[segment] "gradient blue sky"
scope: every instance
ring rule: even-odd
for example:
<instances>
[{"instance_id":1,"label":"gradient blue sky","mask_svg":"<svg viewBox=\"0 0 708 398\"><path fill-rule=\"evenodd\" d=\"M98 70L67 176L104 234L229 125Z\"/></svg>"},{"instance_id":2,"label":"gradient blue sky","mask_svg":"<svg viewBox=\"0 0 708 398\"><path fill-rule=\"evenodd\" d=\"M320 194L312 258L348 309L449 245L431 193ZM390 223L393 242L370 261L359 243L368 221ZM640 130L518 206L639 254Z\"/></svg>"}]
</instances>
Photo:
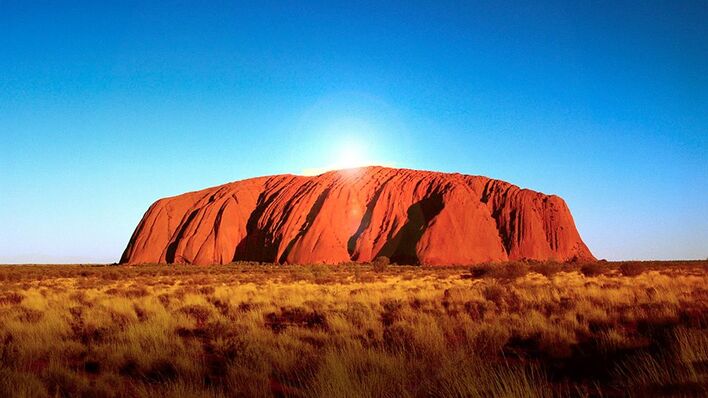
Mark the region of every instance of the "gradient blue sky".
<instances>
[{"instance_id":1,"label":"gradient blue sky","mask_svg":"<svg viewBox=\"0 0 708 398\"><path fill-rule=\"evenodd\" d=\"M708 258L708 1L566 2L380 2L269 2L170 2L169 6L148 2L41 2L0 0L0 262L117 262L133 230L149 205L156 199L248 177L280 173L295 173L330 166L347 146L358 145L368 161L402 167L486 175L566 198L584 240L597 257L612 259Z\"/></svg>"}]
</instances>

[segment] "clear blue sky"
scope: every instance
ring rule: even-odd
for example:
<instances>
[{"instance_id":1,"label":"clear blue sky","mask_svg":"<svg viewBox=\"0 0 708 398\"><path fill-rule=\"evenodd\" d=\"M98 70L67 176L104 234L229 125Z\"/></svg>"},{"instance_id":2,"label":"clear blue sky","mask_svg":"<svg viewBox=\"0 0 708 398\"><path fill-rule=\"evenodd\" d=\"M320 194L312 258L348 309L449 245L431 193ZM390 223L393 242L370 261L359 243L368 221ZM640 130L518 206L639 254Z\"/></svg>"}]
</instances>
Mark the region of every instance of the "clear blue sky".
<instances>
[{"instance_id":1,"label":"clear blue sky","mask_svg":"<svg viewBox=\"0 0 708 398\"><path fill-rule=\"evenodd\" d=\"M568 2L392 2L300 2L171 2L44 2L0 0L0 262L116 262L143 213L155 199L249 177L280 173L296 173L329 166L343 149L356 144L366 160L402 167L485 175L566 198L583 238L597 257L612 259L708 258L708 1Z\"/></svg>"}]
</instances>

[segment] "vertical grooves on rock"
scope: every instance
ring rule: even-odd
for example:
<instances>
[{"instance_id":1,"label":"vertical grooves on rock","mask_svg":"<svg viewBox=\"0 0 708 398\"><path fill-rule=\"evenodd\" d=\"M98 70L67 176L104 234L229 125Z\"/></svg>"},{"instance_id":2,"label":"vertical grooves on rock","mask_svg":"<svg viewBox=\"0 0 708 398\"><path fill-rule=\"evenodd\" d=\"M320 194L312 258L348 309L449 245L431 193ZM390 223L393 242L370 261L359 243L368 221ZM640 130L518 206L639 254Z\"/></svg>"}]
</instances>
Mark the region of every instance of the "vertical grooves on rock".
<instances>
[{"instance_id":1,"label":"vertical grooves on rock","mask_svg":"<svg viewBox=\"0 0 708 398\"><path fill-rule=\"evenodd\" d=\"M326 198L330 191L330 188L325 188L320 194L315 201L313 205L307 215L304 222L300 228L299 232L296 235L287 245L280 257L278 262L282 263L285 262L289 253L293 246L308 230L319 213Z\"/></svg>"},{"instance_id":2,"label":"vertical grooves on rock","mask_svg":"<svg viewBox=\"0 0 708 398\"><path fill-rule=\"evenodd\" d=\"M388 182L392 180L395 176L389 176L386 180L382 182L376 187L373 195L367 204L366 209L363 215L359 226L354 234L347 240L347 250L351 260L358 260L353 257L357 242L363 232L370 227L372 215L374 208L377 204L381 194Z\"/></svg>"},{"instance_id":3,"label":"vertical grooves on rock","mask_svg":"<svg viewBox=\"0 0 708 398\"><path fill-rule=\"evenodd\" d=\"M169 244L166 249L165 258L166 262L171 263L175 263L175 258L176 250L189 226L198 213L198 209L196 209L191 212L181 224L181 226L174 236Z\"/></svg>"},{"instance_id":4,"label":"vertical grooves on rock","mask_svg":"<svg viewBox=\"0 0 708 398\"><path fill-rule=\"evenodd\" d=\"M413 204L407 209L407 220L392 239L391 238L377 254L377 256L387 256L394 262L404 264L419 264L419 257L417 251L417 245L424 232L424 228L443 209L442 194L434 194L420 201Z\"/></svg>"},{"instance_id":5,"label":"vertical grooves on rock","mask_svg":"<svg viewBox=\"0 0 708 398\"><path fill-rule=\"evenodd\" d=\"M380 254L391 257L393 261L432 264L468 263L522 258L549 259L594 258L580 238L569 212L562 199L519 188L509 183L484 177L376 167L330 172L314 177L283 175L241 181L157 201L148 210L136 228L121 258L122 264L147 261L204 263L244 260L275 262L314 262L369 261Z\"/></svg>"}]
</instances>

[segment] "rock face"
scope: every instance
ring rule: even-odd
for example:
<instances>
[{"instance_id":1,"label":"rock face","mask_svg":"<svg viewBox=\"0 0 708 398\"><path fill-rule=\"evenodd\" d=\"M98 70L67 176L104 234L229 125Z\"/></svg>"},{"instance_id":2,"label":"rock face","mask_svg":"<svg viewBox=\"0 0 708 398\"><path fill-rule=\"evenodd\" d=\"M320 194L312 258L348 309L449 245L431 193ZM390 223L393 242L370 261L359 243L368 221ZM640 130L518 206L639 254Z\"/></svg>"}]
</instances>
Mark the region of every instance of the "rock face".
<instances>
[{"instance_id":1,"label":"rock face","mask_svg":"<svg viewBox=\"0 0 708 398\"><path fill-rule=\"evenodd\" d=\"M560 197L540 193L487 177L378 167L331 171L314 177L281 175L249 179L159 200L148 209L132 236L121 258L121 263L168 263L219 264L242 260L285 263L318 263L367 262L379 256L387 256L394 262L405 264L447 265L524 259L568 261L595 259L579 236L567 205Z\"/></svg>"}]
</instances>

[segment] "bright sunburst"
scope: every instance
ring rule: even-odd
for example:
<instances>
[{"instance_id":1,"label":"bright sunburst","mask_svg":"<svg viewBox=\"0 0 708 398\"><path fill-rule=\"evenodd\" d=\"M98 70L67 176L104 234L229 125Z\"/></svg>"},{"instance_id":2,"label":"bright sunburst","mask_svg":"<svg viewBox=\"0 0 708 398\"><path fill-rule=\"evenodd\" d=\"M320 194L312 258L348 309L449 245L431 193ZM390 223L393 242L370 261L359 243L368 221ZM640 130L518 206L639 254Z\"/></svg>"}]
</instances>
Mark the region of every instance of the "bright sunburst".
<instances>
[{"instance_id":1,"label":"bright sunburst","mask_svg":"<svg viewBox=\"0 0 708 398\"><path fill-rule=\"evenodd\" d=\"M326 150L328 160L326 166L307 168L302 171L303 175L316 175L333 170L349 169L375 165L388 166L393 166L392 162L381 161L377 161L372 154L372 149L365 146L362 140L356 140L351 138L337 143L332 143L330 148Z\"/></svg>"},{"instance_id":2,"label":"bright sunburst","mask_svg":"<svg viewBox=\"0 0 708 398\"><path fill-rule=\"evenodd\" d=\"M346 169L360 167L370 165L369 159L367 158L366 154L361 145L357 142L352 142L350 141L343 144L339 151L338 155L334 162L333 169Z\"/></svg>"}]
</instances>

